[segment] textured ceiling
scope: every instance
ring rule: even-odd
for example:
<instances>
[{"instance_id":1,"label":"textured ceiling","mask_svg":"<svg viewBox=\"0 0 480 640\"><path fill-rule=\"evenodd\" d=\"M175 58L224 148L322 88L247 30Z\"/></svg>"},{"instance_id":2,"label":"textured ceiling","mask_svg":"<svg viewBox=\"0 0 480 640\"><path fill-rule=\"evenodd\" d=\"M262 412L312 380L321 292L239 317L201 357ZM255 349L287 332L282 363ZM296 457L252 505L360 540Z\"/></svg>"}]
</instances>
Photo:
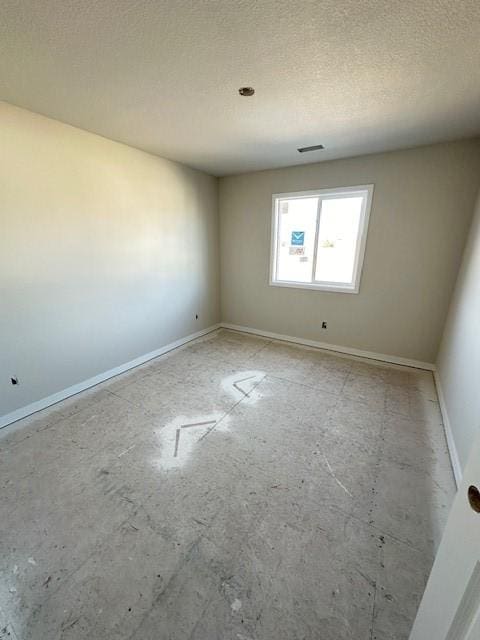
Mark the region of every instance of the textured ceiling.
<instances>
[{"instance_id":1,"label":"textured ceiling","mask_svg":"<svg viewBox=\"0 0 480 640\"><path fill-rule=\"evenodd\" d=\"M480 133L480 1L474 0L6 0L0 4L0 99L218 175L311 162L464 137ZM300 155L295 148L323 143L327 150ZM238 96L239 86L252 84L257 92L251 99Z\"/></svg>"}]
</instances>

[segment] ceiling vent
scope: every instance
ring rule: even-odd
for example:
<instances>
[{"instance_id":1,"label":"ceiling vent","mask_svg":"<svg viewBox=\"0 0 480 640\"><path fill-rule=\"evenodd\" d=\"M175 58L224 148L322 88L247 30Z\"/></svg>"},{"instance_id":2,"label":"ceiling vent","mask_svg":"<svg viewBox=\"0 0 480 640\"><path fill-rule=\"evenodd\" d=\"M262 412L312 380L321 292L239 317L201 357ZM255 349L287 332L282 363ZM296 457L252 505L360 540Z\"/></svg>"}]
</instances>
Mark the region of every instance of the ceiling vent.
<instances>
[{"instance_id":1,"label":"ceiling vent","mask_svg":"<svg viewBox=\"0 0 480 640\"><path fill-rule=\"evenodd\" d=\"M318 145L310 146L306 147L298 148L298 152L301 153L309 152L319 150L323 150L324 148L324 146L320 144Z\"/></svg>"}]
</instances>

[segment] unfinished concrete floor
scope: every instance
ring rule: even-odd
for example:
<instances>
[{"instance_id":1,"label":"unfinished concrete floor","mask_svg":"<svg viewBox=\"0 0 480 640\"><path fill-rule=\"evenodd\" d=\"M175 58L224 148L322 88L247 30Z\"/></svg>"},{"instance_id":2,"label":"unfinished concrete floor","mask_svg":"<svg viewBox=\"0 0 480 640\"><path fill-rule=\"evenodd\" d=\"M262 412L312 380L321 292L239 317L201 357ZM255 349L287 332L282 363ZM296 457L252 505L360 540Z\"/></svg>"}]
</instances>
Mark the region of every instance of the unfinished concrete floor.
<instances>
[{"instance_id":1,"label":"unfinished concrete floor","mask_svg":"<svg viewBox=\"0 0 480 640\"><path fill-rule=\"evenodd\" d=\"M433 381L429 372L385 366L226 331L222 331L107 382L0 432L0 639L19 640L128 640L406 640L455 491Z\"/></svg>"}]
</instances>

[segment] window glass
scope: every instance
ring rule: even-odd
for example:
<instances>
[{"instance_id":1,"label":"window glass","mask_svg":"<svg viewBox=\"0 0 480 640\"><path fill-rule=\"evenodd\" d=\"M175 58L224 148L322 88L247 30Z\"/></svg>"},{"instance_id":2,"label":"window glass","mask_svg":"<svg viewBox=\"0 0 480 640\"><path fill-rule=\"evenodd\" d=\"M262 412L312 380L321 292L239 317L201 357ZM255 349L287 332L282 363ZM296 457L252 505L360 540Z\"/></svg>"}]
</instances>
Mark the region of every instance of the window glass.
<instances>
[{"instance_id":1,"label":"window glass","mask_svg":"<svg viewBox=\"0 0 480 640\"><path fill-rule=\"evenodd\" d=\"M315 274L315 280L336 283L351 283L353 279L357 244L358 240L363 197L352 197L350 198L341 198L323 199L322 204L318 236L317 255Z\"/></svg>"},{"instance_id":2,"label":"window glass","mask_svg":"<svg viewBox=\"0 0 480 640\"><path fill-rule=\"evenodd\" d=\"M311 282L317 218L318 198L297 198L299 199L280 200L278 208L279 213L278 228L277 271L277 276L279 280L299 282Z\"/></svg>"}]
</instances>

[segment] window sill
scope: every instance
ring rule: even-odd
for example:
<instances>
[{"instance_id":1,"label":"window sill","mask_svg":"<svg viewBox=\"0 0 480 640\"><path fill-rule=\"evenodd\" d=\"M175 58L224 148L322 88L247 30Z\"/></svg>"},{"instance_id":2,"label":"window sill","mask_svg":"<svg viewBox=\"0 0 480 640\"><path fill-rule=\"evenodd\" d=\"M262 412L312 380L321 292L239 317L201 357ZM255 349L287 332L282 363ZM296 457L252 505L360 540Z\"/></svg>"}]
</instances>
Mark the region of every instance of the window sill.
<instances>
[{"instance_id":1,"label":"window sill","mask_svg":"<svg viewBox=\"0 0 480 640\"><path fill-rule=\"evenodd\" d=\"M323 284L303 283L279 281L269 281L269 286L300 289L315 290L325 292L359 294L359 288L354 286L340 286Z\"/></svg>"}]
</instances>

